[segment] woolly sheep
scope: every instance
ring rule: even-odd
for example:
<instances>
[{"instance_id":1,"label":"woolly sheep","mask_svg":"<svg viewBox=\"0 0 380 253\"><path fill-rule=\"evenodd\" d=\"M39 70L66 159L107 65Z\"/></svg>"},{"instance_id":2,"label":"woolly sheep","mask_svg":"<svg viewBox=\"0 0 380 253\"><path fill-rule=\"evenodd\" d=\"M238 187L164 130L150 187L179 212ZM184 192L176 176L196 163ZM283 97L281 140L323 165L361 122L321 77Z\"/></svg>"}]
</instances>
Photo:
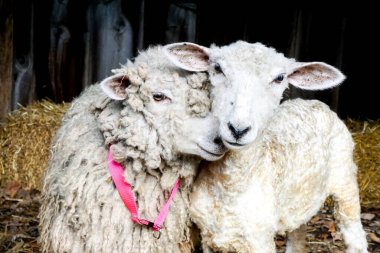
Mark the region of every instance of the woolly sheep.
<instances>
[{"instance_id":1,"label":"woolly sheep","mask_svg":"<svg viewBox=\"0 0 380 253\"><path fill-rule=\"evenodd\" d=\"M199 52L191 55L194 59L192 65L176 60L172 60L177 66L195 71L210 69L210 80L213 85L213 112L220 121L220 133L225 145L232 149L246 148L229 152L222 160L204 166L194 185L190 209L192 218L201 230L204 251L237 252L275 252L274 233L289 233L286 253L305 252L305 237L304 224L319 210L327 196L332 195L338 204L338 214L341 220L339 224L349 253L367 253L367 243L360 219L360 207L355 165L353 161L353 143L351 135L342 121L323 103L316 101L304 101L299 99L285 102L280 106L282 95L289 83L299 88L312 90L329 88L339 84L344 80L344 75L331 66L321 62L302 63L296 62L259 43L253 44L238 42L226 47L208 49L194 45ZM179 43L175 50L189 52L188 47L182 48ZM171 54L174 59L178 56Z\"/></svg>"},{"instance_id":2,"label":"woolly sheep","mask_svg":"<svg viewBox=\"0 0 380 253\"><path fill-rule=\"evenodd\" d=\"M192 224L188 213L190 191L200 158L211 160L219 159L224 153L224 147L215 141L218 123L209 112L211 104L207 77L207 73L192 73L178 69L169 62L163 53L162 47L157 46L139 54L134 62L114 71L114 75L89 88L73 102L72 106L66 114L53 142L52 152L45 178L42 193L42 205L40 213L40 240L42 252L191 252L193 245ZM143 226L132 223L130 213L124 205L114 187L107 168L107 153L110 144L114 160L122 164L125 169L124 177L131 185L137 200L139 216L148 220L154 220L167 198L176 180L181 177L180 189L174 198L159 241L153 235L153 231Z\"/></svg>"}]
</instances>

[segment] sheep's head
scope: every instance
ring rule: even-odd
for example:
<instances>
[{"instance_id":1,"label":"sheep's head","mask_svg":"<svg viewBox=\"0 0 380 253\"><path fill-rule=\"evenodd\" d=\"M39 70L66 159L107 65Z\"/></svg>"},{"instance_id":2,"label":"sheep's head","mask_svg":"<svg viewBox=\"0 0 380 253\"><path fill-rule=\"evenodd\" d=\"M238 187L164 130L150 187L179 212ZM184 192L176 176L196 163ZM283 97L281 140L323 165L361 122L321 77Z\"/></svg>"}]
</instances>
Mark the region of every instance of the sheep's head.
<instances>
[{"instance_id":1,"label":"sheep's head","mask_svg":"<svg viewBox=\"0 0 380 253\"><path fill-rule=\"evenodd\" d=\"M225 145L230 148L235 149L245 146L255 140L259 132L264 128L266 123L280 103L284 91L289 84L305 90L320 90L330 88L340 84L345 78L343 74L335 68L322 62L297 62L293 59L286 58L283 54L277 52L273 48L269 48L259 43L252 44L240 41L227 46L206 48L192 43L174 43L166 46L167 56L174 64L183 69L195 72L207 71L212 85L213 112L220 122L220 134Z\"/></svg>"},{"instance_id":2,"label":"sheep's head","mask_svg":"<svg viewBox=\"0 0 380 253\"><path fill-rule=\"evenodd\" d=\"M136 58L134 63L130 62L124 67L114 71L114 75L103 80L100 85L105 93L114 100L120 100L124 107L121 111L118 128L125 129L124 133L118 134L118 139L124 139L128 146L132 146L143 153L145 160L154 161L146 166L153 168L157 167L162 157L167 160L171 160L176 154L193 154L208 160L217 160L224 154L224 145L217 141L218 131L218 121L210 114L211 104L208 79L205 73L190 73L172 67L162 53L162 48L156 47L143 52Z\"/></svg>"}]
</instances>

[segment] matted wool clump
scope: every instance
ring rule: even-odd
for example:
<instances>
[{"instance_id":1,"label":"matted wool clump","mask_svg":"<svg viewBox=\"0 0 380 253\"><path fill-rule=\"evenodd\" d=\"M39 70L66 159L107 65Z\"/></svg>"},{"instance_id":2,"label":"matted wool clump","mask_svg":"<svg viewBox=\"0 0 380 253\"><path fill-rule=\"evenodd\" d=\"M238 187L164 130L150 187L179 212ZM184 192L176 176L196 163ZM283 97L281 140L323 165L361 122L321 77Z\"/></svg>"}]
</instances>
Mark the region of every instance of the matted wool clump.
<instances>
[{"instance_id":1,"label":"matted wool clump","mask_svg":"<svg viewBox=\"0 0 380 253\"><path fill-rule=\"evenodd\" d=\"M19 109L10 114L0 126L0 145L1 149L0 160L0 186L4 186L7 182L15 181L19 182L23 187L41 189L42 184L41 179L48 160L51 140L56 131L60 125L63 115L70 104L56 104L47 100L42 100L25 107Z\"/></svg>"}]
</instances>

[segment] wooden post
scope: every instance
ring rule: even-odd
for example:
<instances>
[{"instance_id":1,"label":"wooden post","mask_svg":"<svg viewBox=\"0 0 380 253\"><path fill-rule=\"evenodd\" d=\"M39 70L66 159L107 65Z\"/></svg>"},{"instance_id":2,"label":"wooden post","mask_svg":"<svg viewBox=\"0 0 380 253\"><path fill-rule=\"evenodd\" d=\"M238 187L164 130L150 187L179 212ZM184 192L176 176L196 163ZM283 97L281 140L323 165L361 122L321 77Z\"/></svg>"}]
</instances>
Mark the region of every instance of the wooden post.
<instances>
[{"instance_id":1,"label":"wooden post","mask_svg":"<svg viewBox=\"0 0 380 253\"><path fill-rule=\"evenodd\" d=\"M293 27L293 35L290 48L288 55L293 58L295 58L302 61L302 60L307 53L304 51L309 47L310 27L313 17L312 15L306 15L301 9L295 12ZM290 98L295 98L300 97L306 99L315 99L315 91L302 90L293 86L290 86L287 96Z\"/></svg>"},{"instance_id":2,"label":"wooden post","mask_svg":"<svg viewBox=\"0 0 380 253\"><path fill-rule=\"evenodd\" d=\"M128 59L132 57L132 50L133 36L131 24L121 9L122 0L109 0L107 1L91 1L86 11L86 32L84 37L85 39L85 55L83 77L83 86L85 87L99 81L112 74L111 70L115 68L119 68L121 64L125 64Z\"/></svg>"},{"instance_id":3,"label":"wooden post","mask_svg":"<svg viewBox=\"0 0 380 253\"><path fill-rule=\"evenodd\" d=\"M342 69L343 65L344 47L345 40L346 24L346 18L344 17L341 22L341 33L339 39L339 46L336 63L336 67L339 67L337 68ZM331 108L336 112L340 111L339 110L339 102L340 90L340 86L336 87L335 87L331 95L332 96L331 103Z\"/></svg>"},{"instance_id":4,"label":"wooden post","mask_svg":"<svg viewBox=\"0 0 380 253\"><path fill-rule=\"evenodd\" d=\"M13 1L7 0L0 0L0 120L1 122L10 110L12 89L12 70L13 48L13 18L12 7Z\"/></svg>"},{"instance_id":5,"label":"wooden post","mask_svg":"<svg viewBox=\"0 0 380 253\"><path fill-rule=\"evenodd\" d=\"M20 0L16 3L23 5L23 8L16 7L13 12L14 21L13 24L13 77L12 98L11 109L13 110L17 109L20 105L25 106L32 102L36 99L35 75L34 71L34 0Z\"/></svg>"}]
</instances>

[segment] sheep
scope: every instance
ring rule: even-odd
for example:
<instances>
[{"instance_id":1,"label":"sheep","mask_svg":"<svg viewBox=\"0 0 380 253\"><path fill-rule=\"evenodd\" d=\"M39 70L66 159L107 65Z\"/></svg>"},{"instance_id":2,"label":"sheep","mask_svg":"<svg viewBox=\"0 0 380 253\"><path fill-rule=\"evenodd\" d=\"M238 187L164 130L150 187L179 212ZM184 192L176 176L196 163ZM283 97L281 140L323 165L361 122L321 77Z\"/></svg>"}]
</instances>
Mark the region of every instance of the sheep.
<instances>
[{"instance_id":1,"label":"sheep","mask_svg":"<svg viewBox=\"0 0 380 253\"><path fill-rule=\"evenodd\" d=\"M195 49L190 50L180 44L168 46L167 54L171 54L172 62L179 67L196 72L209 70L212 85L213 113L219 120L221 140L231 150L219 161L207 164L200 169L200 173L195 182L190 200L190 210L192 218L201 230L203 248L204 252L275 252L274 237L276 233L288 233L287 253L305 252L305 224L322 206L327 196L332 195L338 204L337 213L340 219L339 225L349 253L367 253L366 236L360 220L360 208L358 188L356 177L357 168L353 160L353 140L344 123L324 103L317 101L291 100L280 104L283 92L290 84L302 89L315 90L333 87L341 83L345 77L340 71L331 66L321 62L301 63L287 57L259 43L238 42L225 47L214 47L210 49L195 45ZM177 59L181 51L192 55L193 61L191 65ZM173 48L178 52L174 55Z\"/></svg>"},{"instance_id":2,"label":"sheep","mask_svg":"<svg viewBox=\"0 0 380 253\"><path fill-rule=\"evenodd\" d=\"M194 73L181 70L172 65L163 52L162 46L156 46L141 52L135 60L115 70L113 75L105 79L99 84L92 85L77 98L65 115L61 126L54 139L42 191L42 204L40 212L40 242L41 252L191 252L194 247L193 225L188 212L190 191L201 158L209 160L219 159L224 153L224 147L216 140L218 123L210 113L209 81L207 73ZM112 159L125 167L124 178L131 186L136 199L140 218L153 221L169 196L171 189L177 180L181 178L180 188L174 198L159 239L148 227L133 223L129 211L124 205L114 186L107 167L107 155L109 146L112 152Z\"/></svg>"},{"instance_id":3,"label":"sheep","mask_svg":"<svg viewBox=\"0 0 380 253\"><path fill-rule=\"evenodd\" d=\"M203 169L193 188L190 211L195 222L202 230L203 243L220 252L275 252L274 234L289 232L289 240L286 252L306 252L304 224L315 214L323 204L327 196L333 195L339 206L338 214L341 220L340 227L350 253L367 252L365 233L360 222L360 207L356 175L356 167L352 159L353 145L351 136L344 124L325 104L315 100L308 101L297 99L284 102L278 109L265 128L255 141L246 148L231 152L221 161L210 164Z\"/></svg>"}]
</instances>

